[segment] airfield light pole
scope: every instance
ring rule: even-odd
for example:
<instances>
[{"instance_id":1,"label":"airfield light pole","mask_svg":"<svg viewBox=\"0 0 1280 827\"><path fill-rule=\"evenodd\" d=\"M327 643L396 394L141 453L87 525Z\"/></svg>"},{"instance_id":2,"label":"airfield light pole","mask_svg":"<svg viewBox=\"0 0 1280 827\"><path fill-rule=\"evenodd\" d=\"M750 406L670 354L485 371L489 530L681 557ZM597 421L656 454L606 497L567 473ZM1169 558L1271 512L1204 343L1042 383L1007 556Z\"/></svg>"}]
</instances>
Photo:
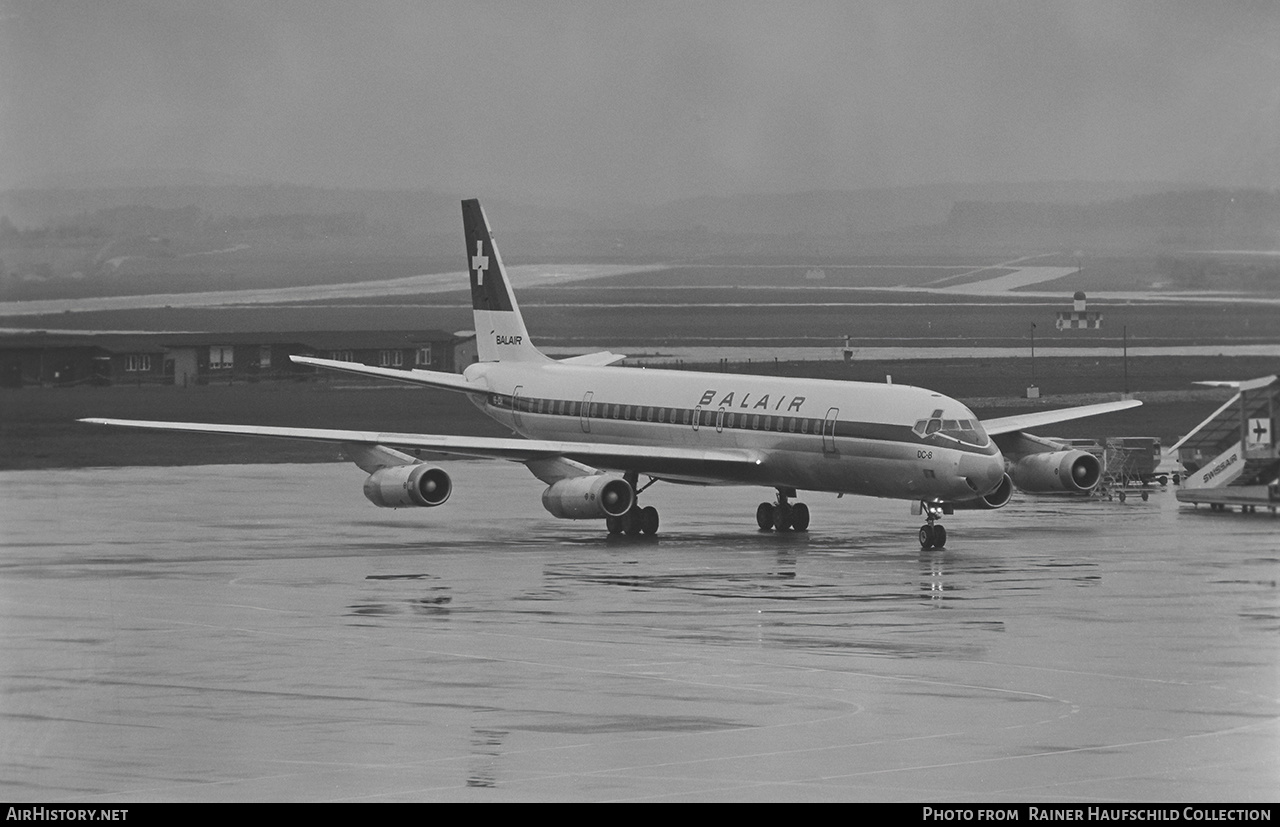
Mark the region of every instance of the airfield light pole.
<instances>
[{"instance_id":1,"label":"airfield light pole","mask_svg":"<svg viewBox=\"0 0 1280 827\"><path fill-rule=\"evenodd\" d=\"M1124 393L1126 396L1129 392L1127 365L1127 325L1122 327L1123 355L1124 387Z\"/></svg>"},{"instance_id":2,"label":"airfield light pole","mask_svg":"<svg viewBox=\"0 0 1280 827\"><path fill-rule=\"evenodd\" d=\"M1036 327L1036 323L1032 323L1030 332L1031 348L1030 352L1031 354L1031 385L1035 386L1034 354L1034 336Z\"/></svg>"}]
</instances>

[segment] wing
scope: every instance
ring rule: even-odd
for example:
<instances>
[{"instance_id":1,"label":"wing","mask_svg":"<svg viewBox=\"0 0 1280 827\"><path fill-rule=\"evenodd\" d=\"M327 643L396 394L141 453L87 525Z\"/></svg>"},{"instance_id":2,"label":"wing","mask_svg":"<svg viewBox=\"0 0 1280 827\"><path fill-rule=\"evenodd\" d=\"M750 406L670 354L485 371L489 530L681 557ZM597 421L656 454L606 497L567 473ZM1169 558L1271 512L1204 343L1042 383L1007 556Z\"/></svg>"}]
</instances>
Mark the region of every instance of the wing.
<instances>
[{"instance_id":1,"label":"wing","mask_svg":"<svg viewBox=\"0 0 1280 827\"><path fill-rule=\"evenodd\" d=\"M1141 400L1121 400L1112 402L1047 411L1021 414L982 421L982 426L989 436L995 436L1041 426L1133 408L1142 405Z\"/></svg>"},{"instance_id":2,"label":"wing","mask_svg":"<svg viewBox=\"0 0 1280 827\"><path fill-rule=\"evenodd\" d=\"M458 391L485 393L487 389L470 382L463 375L431 370L375 367L358 363L303 356L293 355L289 358L296 363L337 371L392 380L401 382Z\"/></svg>"},{"instance_id":3,"label":"wing","mask_svg":"<svg viewBox=\"0 0 1280 827\"><path fill-rule=\"evenodd\" d=\"M1277 378L1276 374L1251 380L1236 381L1234 380L1216 380L1196 381L1194 384L1211 387L1217 387L1228 388L1238 390L1253 390L1261 387L1265 387L1275 382Z\"/></svg>"},{"instance_id":4,"label":"wing","mask_svg":"<svg viewBox=\"0 0 1280 827\"><path fill-rule=\"evenodd\" d=\"M171 431L296 439L351 445L374 446L475 458L496 458L526 463L539 460L563 458L607 470L626 471L702 483L749 482L759 478L764 466L764 455L758 452L738 449L692 449L675 447L439 435L390 433L348 430L90 418L79 420L87 423Z\"/></svg>"},{"instance_id":5,"label":"wing","mask_svg":"<svg viewBox=\"0 0 1280 827\"><path fill-rule=\"evenodd\" d=\"M592 366L605 366L614 364L627 358L625 354L617 354L607 351L603 351L556 360L562 364L570 364Z\"/></svg>"}]
</instances>

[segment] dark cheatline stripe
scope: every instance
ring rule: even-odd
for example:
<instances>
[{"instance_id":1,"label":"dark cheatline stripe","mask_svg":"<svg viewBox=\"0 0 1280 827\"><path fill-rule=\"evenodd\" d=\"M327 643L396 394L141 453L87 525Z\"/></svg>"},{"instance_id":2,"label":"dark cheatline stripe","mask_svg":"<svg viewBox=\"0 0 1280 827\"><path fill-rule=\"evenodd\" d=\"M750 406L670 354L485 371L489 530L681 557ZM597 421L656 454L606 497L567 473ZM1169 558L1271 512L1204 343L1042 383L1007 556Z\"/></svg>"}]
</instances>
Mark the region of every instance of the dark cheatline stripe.
<instances>
[{"instance_id":1,"label":"dark cheatline stripe","mask_svg":"<svg viewBox=\"0 0 1280 827\"><path fill-rule=\"evenodd\" d=\"M700 428L714 429L719 408L704 408L700 410L593 401L589 405L587 419L602 421L621 421L692 428L692 416L701 414ZM723 430L754 431L821 438L824 421L818 418L744 413L725 410ZM835 438L927 445L937 444L920 436L908 425L836 420L834 434ZM583 401L546 399L520 396L518 414L525 416L543 416L581 421ZM986 455L995 453L994 442L984 447L949 441L945 448ZM487 400L488 406L511 411L514 396L489 393ZM751 427L751 416L757 416L757 427ZM790 430L793 417L797 423L797 430Z\"/></svg>"}]
</instances>

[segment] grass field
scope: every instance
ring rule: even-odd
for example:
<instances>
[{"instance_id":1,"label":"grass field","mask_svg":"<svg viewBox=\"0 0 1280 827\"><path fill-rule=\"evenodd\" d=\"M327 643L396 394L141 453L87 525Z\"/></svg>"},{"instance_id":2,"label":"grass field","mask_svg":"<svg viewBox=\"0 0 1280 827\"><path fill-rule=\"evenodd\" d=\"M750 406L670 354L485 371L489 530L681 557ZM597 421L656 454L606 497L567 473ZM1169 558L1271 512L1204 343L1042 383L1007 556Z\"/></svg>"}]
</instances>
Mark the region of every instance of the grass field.
<instances>
[{"instance_id":1,"label":"grass field","mask_svg":"<svg viewBox=\"0 0 1280 827\"><path fill-rule=\"evenodd\" d=\"M546 288L519 297L534 342L547 346L630 349L669 345L801 345L838 347L850 335L858 346L953 344L1029 347L1033 323L1037 347L1114 347L1118 356L1126 328L1130 347L1169 344L1216 345L1273 344L1280 340L1280 314L1275 306L1258 304L1090 303L1089 308L1104 315L1102 329L1059 331L1055 328L1056 313L1072 308L1068 296L1058 303L1001 298L995 301L937 301L923 294L918 300L875 293L829 295L827 291L726 290L689 295L687 291L655 290L600 291L593 295L584 289ZM436 295L350 302L344 305L306 305L85 312L14 318L8 324L37 329L200 331L264 331L466 329L475 326L470 308L459 296Z\"/></svg>"}]
</instances>

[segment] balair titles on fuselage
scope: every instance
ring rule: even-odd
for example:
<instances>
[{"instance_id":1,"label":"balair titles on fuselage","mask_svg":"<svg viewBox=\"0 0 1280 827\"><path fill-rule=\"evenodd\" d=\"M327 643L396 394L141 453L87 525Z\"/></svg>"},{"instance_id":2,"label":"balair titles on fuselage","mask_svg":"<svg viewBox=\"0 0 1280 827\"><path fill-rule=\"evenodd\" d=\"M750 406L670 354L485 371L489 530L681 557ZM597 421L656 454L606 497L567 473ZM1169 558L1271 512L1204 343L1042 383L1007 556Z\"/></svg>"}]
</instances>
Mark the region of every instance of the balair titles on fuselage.
<instances>
[{"instance_id":1,"label":"balair titles on fuselage","mask_svg":"<svg viewBox=\"0 0 1280 827\"><path fill-rule=\"evenodd\" d=\"M751 392L743 393L741 401L735 406L740 409L757 409L777 411L784 410L783 403L787 403L786 412L799 412L806 398L802 396L790 397L789 402L787 396L783 394L778 395L776 402L770 408L771 394L765 394L757 399L753 405L751 401ZM717 391L709 388L702 396L698 406L734 407L736 391L728 392L716 402Z\"/></svg>"}]
</instances>

